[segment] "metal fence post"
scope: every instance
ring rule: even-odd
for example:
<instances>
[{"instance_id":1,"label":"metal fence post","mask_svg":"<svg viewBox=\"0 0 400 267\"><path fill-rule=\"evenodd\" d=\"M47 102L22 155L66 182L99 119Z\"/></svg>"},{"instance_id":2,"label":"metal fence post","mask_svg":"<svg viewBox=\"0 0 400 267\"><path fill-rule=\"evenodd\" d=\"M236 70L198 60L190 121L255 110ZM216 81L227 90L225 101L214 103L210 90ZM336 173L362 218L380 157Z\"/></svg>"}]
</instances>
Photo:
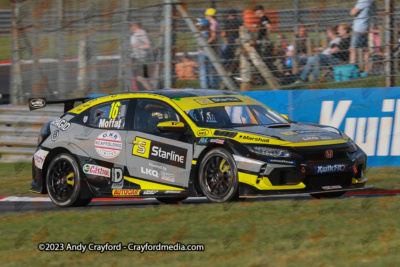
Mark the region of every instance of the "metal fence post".
<instances>
[{"instance_id":1,"label":"metal fence post","mask_svg":"<svg viewBox=\"0 0 400 267\"><path fill-rule=\"evenodd\" d=\"M395 86L394 63L394 49L396 41L394 38L394 21L393 14L395 9L394 6L394 0L386 0L385 3L386 18L385 22L386 34L387 48L386 46L387 56L386 75L387 73L386 82L386 86L389 87L393 87Z\"/></svg>"},{"instance_id":2,"label":"metal fence post","mask_svg":"<svg viewBox=\"0 0 400 267\"><path fill-rule=\"evenodd\" d=\"M63 97L67 97L65 87L66 89L66 82L65 59L65 33L63 29L64 19L64 7L63 9L64 0L58 0L58 25L59 29L57 32L57 40L58 52L57 81L57 92L58 90L60 96Z\"/></svg>"},{"instance_id":3,"label":"metal fence post","mask_svg":"<svg viewBox=\"0 0 400 267\"><path fill-rule=\"evenodd\" d=\"M123 16L122 27L122 32L123 32L121 40L120 62L119 71L120 82L118 83L123 86L119 91L131 91L132 81L132 72L130 54L131 54L130 39L130 20L129 22L130 16L130 0L123 0L122 6L122 10L125 12Z\"/></svg>"},{"instance_id":4,"label":"metal fence post","mask_svg":"<svg viewBox=\"0 0 400 267\"><path fill-rule=\"evenodd\" d=\"M164 88L162 89L170 89L171 87L171 37L172 15L172 11L171 0L164 0L164 19L165 23L163 29L164 27L164 65L163 63L164 71Z\"/></svg>"},{"instance_id":5,"label":"metal fence post","mask_svg":"<svg viewBox=\"0 0 400 267\"><path fill-rule=\"evenodd\" d=\"M17 104L22 101L21 94L22 96L22 77L20 61L21 56L20 55L21 50L19 44L19 33L17 20L20 16L21 8L22 3L15 1L12 5L12 29L11 33L12 43L12 64L10 67L11 71L10 72L10 80L11 78L10 87L10 98L11 104Z\"/></svg>"}]
</instances>

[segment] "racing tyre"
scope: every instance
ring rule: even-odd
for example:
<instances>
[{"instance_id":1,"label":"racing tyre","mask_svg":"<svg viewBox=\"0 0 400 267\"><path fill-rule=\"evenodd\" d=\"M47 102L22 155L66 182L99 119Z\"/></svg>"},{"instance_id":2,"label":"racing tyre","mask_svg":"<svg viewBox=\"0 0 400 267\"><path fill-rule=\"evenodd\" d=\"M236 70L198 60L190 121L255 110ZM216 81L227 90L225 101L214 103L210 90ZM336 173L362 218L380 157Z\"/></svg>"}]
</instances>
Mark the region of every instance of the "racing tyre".
<instances>
[{"instance_id":1,"label":"racing tyre","mask_svg":"<svg viewBox=\"0 0 400 267\"><path fill-rule=\"evenodd\" d=\"M156 199L161 202L165 204L177 204L181 202L186 199L188 198L186 197L157 197Z\"/></svg>"},{"instance_id":2,"label":"racing tyre","mask_svg":"<svg viewBox=\"0 0 400 267\"><path fill-rule=\"evenodd\" d=\"M48 193L50 198L56 205L60 207L83 206L87 205L91 200L91 198L82 199L81 196L80 170L77 161L69 154L64 153L58 155L51 161L47 170L46 179L46 185Z\"/></svg>"},{"instance_id":3,"label":"racing tyre","mask_svg":"<svg viewBox=\"0 0 400 267\"><path fill-rule=\"evenodd\" d=\"M239 193L238 173L236 165L232 155L226 149L220 148L215 148L206 154L200 164L198 178L199 176L199 184L202 191L207 198L213 202L222 203L231 200L238 199Z\"/></svg>"},{"instance_id":4,"label":"racing tyre","mask_svg":"<svg viewBox=\"0 0 400 267\"><path fill-rule=\"evenodd\" d=\"M345 194L347 192L341 191L337 192L322 193L316 194L309 194L313 197L317 199L333 198L337 198Z\"/></svg>"}]
</instances>

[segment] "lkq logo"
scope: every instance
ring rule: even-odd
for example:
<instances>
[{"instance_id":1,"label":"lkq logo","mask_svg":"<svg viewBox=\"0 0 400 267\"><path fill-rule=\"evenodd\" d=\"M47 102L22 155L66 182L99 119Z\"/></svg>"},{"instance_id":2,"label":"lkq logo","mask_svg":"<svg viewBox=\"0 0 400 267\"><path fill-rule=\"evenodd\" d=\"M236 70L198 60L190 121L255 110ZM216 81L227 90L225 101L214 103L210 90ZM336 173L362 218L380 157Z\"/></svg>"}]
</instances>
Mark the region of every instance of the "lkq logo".
<instances>
[{"instance_id":1,"label":"lkq logo","mask_svg":"<svg viewBox=\"0 0 400 267\"><path fill-rule=\"evenodd\" d=\"M344 133L356 142L359 147L369 156L400 156L400 99L382 99L381 111L383 116L379 117L375 116L371 117L347 117L347 114L354 105L352 100L343 100L336 103L333 101L322 101L319 124L333 126L331 127L339 128L344 121Z\"/></svg>"},{"instance_id":2,"label":"lkq logo","mask_svg":"<svg viewBox=\"0 0 400 267\"><path fill-rule=\"evenodd\" d=\"M141 173L144 174L158 178L158 171L150 169L145 167L141 167Z\"/></svg>"}]
</instances>

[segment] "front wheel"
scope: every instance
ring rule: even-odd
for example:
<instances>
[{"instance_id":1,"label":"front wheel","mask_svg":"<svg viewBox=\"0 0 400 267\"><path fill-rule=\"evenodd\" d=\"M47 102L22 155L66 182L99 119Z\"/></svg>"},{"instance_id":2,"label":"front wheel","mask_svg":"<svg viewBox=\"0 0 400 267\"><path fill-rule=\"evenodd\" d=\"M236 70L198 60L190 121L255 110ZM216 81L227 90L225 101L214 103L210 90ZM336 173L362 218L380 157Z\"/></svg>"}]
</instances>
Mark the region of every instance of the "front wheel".
<instances>
[{"instance_id":1,"label":"front wheel","mask_svg":"<svg viewBox=\"0 0 400 267\"><path fill-rule=\"evenodd\" d=\"M202 191L207 198L213 202L220 203L238 198L239 185L238 180L238 171L233 157L230 152L222 148L215 148L206 154L200 164L198 178L199 176L199 184Z\"/></svg>"},{"instance_id":2,"label":"front wheel","mask_svg":"<svg viewBox=\"0 0 400 267\"><path fill-rule=\"evenodd\" d=\"M345 194L347 192L343 191L338 191L340 192L331 192L325 193L313 194L309 194L313 197L317 199L333 198L337 198Z\"/></svg>"},{"instance_id":3,"label":"front wheel","mask_svg":"<svg viewBox=\"0 0 400 267\"><path fill-rule=\"evenodd\" d=\"M46 179L46 185L49 196L53 203L60 207L83 206L87 205L91 200L91 198L81 198L81 192L80 175L79 166L76 160L69 154L64 153L59 155L58 155L51 161L47 170Z\"/></svg>"}]
</instances>

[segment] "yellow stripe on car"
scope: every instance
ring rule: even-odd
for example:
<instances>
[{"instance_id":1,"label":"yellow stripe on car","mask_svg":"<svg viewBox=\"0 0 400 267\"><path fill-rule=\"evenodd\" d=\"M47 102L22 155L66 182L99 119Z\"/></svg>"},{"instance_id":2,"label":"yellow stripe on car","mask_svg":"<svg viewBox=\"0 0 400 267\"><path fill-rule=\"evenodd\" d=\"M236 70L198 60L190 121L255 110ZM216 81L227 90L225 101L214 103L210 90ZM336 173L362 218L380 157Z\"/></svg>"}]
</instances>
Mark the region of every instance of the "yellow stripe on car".
<instances>
[{"instance_id":1,"label":"yellow stripe on car","mask_svg":"<svg viewBox=\"0 0 400 267\"><path fill-rule=\"evenodd\" d=\"M171 190L184 191L184 189L176 187L170 186L152 182L129 177L124 177L124 179L128 181L139 185L140 187L140 189L147 190Z\"/></svg>"},{"instance_id":2,"label":"yellow stripe on car","mask_svg":"<svg viewBox=\"0 0 400 267\"><path fill-rule=\"evenodd\" d=\"M247 174L249 173L238 172L239 180L239 182L247 184L252 186L260 190L282 190L299 189L303 189L307 186L304 183L300 182L300 183L296 185L292 185L276 186L272 185L270 181L267 177L263 177L260 181L261 182L257 183L258 176L257 175Z\"/></svg>"}]
</instances>

